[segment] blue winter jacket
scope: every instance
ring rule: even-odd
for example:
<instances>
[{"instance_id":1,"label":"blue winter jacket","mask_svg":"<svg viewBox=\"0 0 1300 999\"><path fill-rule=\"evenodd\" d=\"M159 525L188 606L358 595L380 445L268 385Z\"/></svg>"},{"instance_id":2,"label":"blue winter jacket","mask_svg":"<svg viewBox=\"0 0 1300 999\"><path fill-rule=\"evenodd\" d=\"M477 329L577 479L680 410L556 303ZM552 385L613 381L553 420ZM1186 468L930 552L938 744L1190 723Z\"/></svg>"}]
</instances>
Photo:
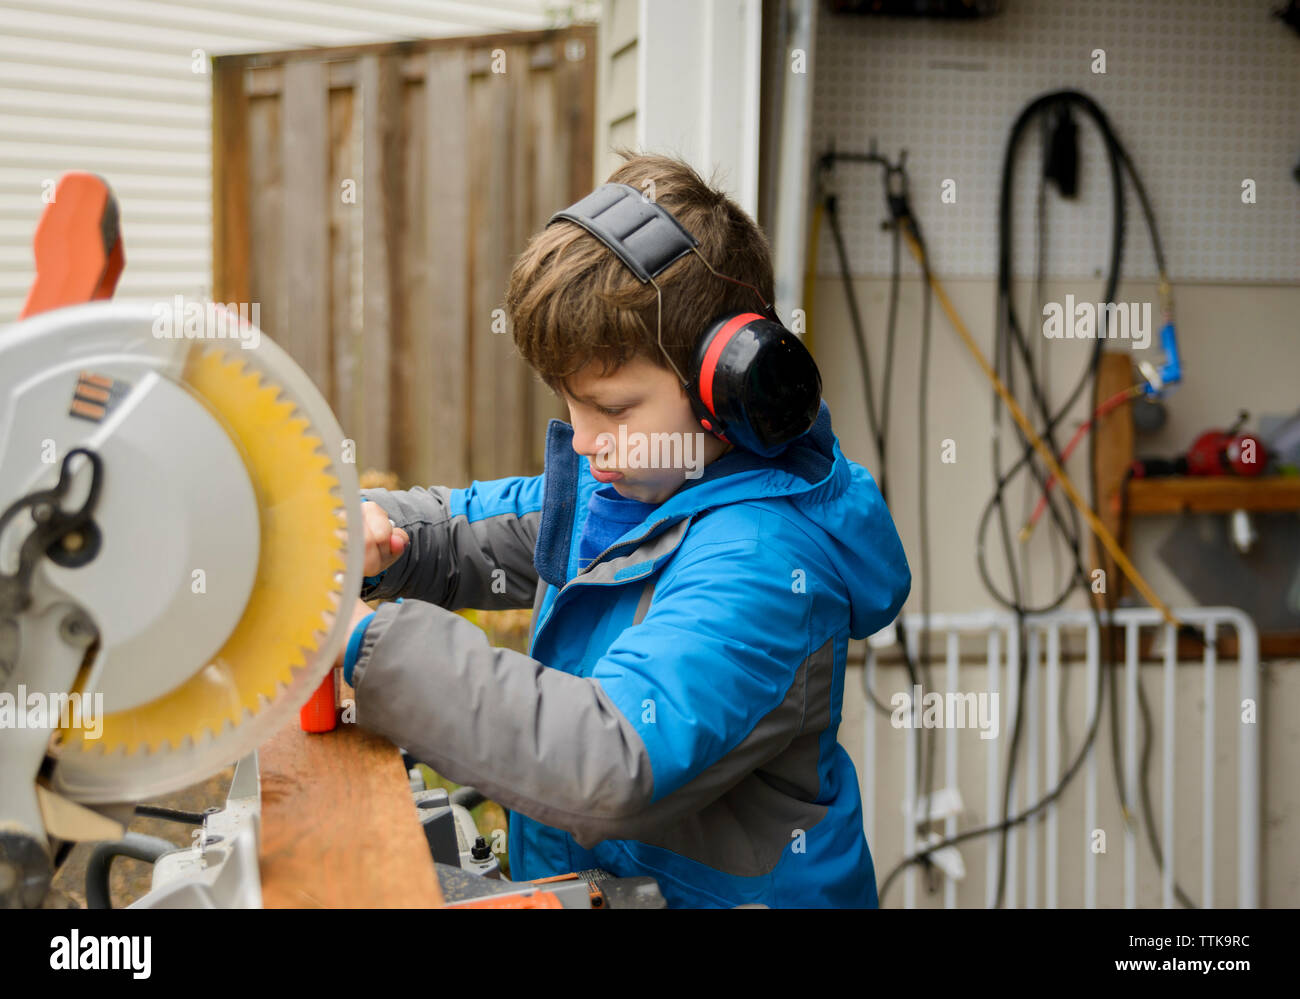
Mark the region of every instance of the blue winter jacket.
<instances>
[{"instance_id":1,"label":"blue winter jacket","mask_svg":"<svg viewBox=\"0 0 1300 999\"><path fill-rule=\"evenodd\" d=\"M580 572L578 544L591 493L600 485L572 446L572 427L550 421L544 475L400 492L366 490L411 537L410 548L364 596L407 600L382 605L363 633L354 669L358 723L386 736L457 783L473 785L512 811L508 841L512 879L525 880L591 868L655 878L671 906L876 907L875 871L864 834L858 776L847 752L838 744L848 639L862 639L893 621L910 589L910 571L892 519L868 471L842 455L824 402L814 428L774 460L736 450L716 460ZM530 654L488 646L484 633L452 609L526 607L535 607Z\"/></svg>"}]
</instances>

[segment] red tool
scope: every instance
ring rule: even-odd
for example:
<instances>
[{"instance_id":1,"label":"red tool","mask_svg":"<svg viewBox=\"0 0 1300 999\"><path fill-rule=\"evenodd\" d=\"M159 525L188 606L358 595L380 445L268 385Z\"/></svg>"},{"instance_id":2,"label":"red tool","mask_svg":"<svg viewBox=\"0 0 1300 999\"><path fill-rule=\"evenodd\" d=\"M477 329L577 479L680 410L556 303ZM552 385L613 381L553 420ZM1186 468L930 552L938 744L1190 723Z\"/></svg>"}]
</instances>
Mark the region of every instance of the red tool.
<instances>
[{"instance_id":1,"label":"red tool","mask_svg":"<svg viewBox=\"0 0 1300 999\"><path fill-rule=\"evenodd\" d=\"M335 670L331 669L311 697L300 710L300 726L303 731L315 733L331 731L337 727L337 711Z\"/></svg>"},{"instance_id":2,"label":"red tool","mask_svg":"<svg viewBox=\"0 0 1300 999\"><path fill-rule=\"evenodd\" d=\"M1220 475L1255 476L1263 473L1267 464L1267 455L1263 442L1255 435L1238 431L1249 415L1243 410L1234 424L1226 430L1212 430L1199 435L1186 455L1188 475Z\"/></svg>"},{"instance_id":3,"label":"red tool","mask_svg":"<svg viewBox=\"0 0 1300 999\"><path fill-rule=\"evenodd\" d=\"M1130 468L1133 478L1147 478L1188 475L1199 476L1233 476L1252 477L1264 474L1267 468L1269 455L1262 440L1254 434L1240 432L1240 428L1249 415L1243 410L1234 424L1229 429L1207 431L1198 436L1186 454L1171 459L1149 458L1135 460Z\"/></svg>"}]
</instances>

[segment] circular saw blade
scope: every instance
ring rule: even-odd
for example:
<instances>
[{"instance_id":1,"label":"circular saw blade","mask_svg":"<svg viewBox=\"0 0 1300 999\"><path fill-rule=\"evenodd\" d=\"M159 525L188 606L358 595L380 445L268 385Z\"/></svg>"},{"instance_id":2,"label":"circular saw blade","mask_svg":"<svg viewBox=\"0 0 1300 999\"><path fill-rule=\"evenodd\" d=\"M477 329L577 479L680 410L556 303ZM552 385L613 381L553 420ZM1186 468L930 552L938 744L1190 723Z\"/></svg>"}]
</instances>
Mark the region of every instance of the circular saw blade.
<instances>
[{"instance_id":1,"label":"circular saw blade","mask_svg":"<svg viewBox=\"0 0 1300 999\"><path fill-rule=\"evenodd\" d=\"M360 546L348 542L360 529L356 466L342 460L343 437L329 408L305 374L264 335L255 351L242 350L236 342L196 342L190 346L177 381L207 409L228 435L242 460L256 499L260 534L256 574L244 611L216 654L195 672L178 649L178 671L190 672L179 685L152 701L103 716L101 731L92 739L84 727L59 730L50 751L57 761L52 780L56 790L89 803L137 800L191 785L243 756L291 720L329 670L344 640L349 614L335 615L340 605L349 608L360 586Z\"/></svg>"}]
</instances>

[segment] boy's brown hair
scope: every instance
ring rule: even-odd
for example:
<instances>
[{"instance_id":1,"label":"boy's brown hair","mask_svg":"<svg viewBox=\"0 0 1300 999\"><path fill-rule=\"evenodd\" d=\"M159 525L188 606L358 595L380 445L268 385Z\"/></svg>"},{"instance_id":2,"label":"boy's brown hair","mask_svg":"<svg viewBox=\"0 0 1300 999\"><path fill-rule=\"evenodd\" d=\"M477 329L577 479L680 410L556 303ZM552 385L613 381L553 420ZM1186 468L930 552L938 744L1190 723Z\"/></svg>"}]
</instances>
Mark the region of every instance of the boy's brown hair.
<instances>
[{"instance_id":1,"label":"boy's brown hair","mask_svg":"<svg viewBox=\"0 0 1300 999\"><path fill-rule=\"evenodd\" d=\"M513 268L505 300L517 350L553 391L565 386L567 378L595 359L606 374L639 355L668 369L656 339L656 293L651 283L643 284L610 249L580 226L566 219L535 233ZM742 209L682 160L660 155L640 155L621 147L614 151L626 161L607 178L640 190L669 212L699 241L698 251L719 273L755 286L769 303L773 298L773 273L767 236ZM726 312L761 309L755 291L715 276L694 253L687 253L654 279L662 290L662 334L664 350L687 378L694 345L711 320Z\"/></svg>"}]
</instances>

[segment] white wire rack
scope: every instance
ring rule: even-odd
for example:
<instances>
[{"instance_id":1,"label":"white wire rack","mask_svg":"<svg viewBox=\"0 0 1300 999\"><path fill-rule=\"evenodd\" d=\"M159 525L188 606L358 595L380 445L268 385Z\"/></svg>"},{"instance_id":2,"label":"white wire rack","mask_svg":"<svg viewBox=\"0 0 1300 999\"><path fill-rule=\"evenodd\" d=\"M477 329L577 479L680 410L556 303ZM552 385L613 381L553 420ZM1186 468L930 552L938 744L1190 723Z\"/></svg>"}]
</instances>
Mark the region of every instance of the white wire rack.
<instances>
[{"instance_id":1,"label":"white wire rack","mask_svg":"<svg viewBox=\"0 0 1300 999\"><path fill-rule=\"evenodd\" d=\"M1023 633L1010 613L933 614L926 619L932 653L942 649L943 665L935 654L935 680L943 676L942 690L959 691L960 642L985 640L986 692L1006 704L997 738L984 740L985 802L982 813L967 802L964 814L944 817L943 838L1001 821L1005 763L1020 697L1018 670L1022 634L1028 661L1022 748L1009 809L1014 816L1051 791L1070 762L1060 754L1062 643L1082 637L1089 723L1096 716L1101 639L1093 613L1085 609L1026 616ZM1258 907L1260 823L1259 724L1245 720L1237 725L1235 787L1215 787L1215 764L1217 752L1215 724L1217 711L1236 712L1259 702L1258 636L1252 621L1238 609L1219 607L1175 610L1181 620L1205 629L1201 753L1199 906L1215 908L1214 869L1229 861L1233 845L1216 844L1215 815L1236 808L1235 866L1238 907ZM1116 610L1113 622L1125 635L1119 682L1123 707L1122 768L1129 801L1136 801L1139 760L1138 716L1139 638L1143 629L1155 631L1163 648L1162 689L1158 718L1161 786L1152 801L1161 842L1161 905L1175 907L1176 816L1189 814L1186 800L1176 812L1177 738L1187 740L1186 724L1179 733L1176 684L1179 668L1175 630L1152 608ZM1025 907L1057 908L1061 885L1060 843L1062 832L1058 800L1008 832L1005 899ZM877 811L898 814L876 795L877 730L891 722L868 707L865 717L865 764L861 773L866 834L874 849ZM903 856L924 848L916 831L917 741L907 737L904 742ZM1155 864L1132 822L1124 827L1122 906L1138 906L1138 855ZM1098 827L1098 772L1096 749L1108 720L1104 719L1076 781L1084 781L1083 837L1093 836ZM935 784L960 790L958 728L950 725L936 734ZM1225 625L1237 635L1237 697L1229 699L1216 690L1217 658L1215 640ZM959 843L958 851L986 851L985 906L995 905L999 836L992 834ZM1084 907L1098 907L1098 859L1095 851L1085 850L1082 893ZM900 875L905 908L916 905L917 864ZM920 640L920 616L904 617L909 646L915 652ZM958 883L948 876L943 886L945 908L957 907ZM868 647L865 666L868 688L877 690L875 652ZM882 881L900 858L875 855L878 879ZM967 751L965 776L974 775Z\"/></svg>"}]
</instances>

